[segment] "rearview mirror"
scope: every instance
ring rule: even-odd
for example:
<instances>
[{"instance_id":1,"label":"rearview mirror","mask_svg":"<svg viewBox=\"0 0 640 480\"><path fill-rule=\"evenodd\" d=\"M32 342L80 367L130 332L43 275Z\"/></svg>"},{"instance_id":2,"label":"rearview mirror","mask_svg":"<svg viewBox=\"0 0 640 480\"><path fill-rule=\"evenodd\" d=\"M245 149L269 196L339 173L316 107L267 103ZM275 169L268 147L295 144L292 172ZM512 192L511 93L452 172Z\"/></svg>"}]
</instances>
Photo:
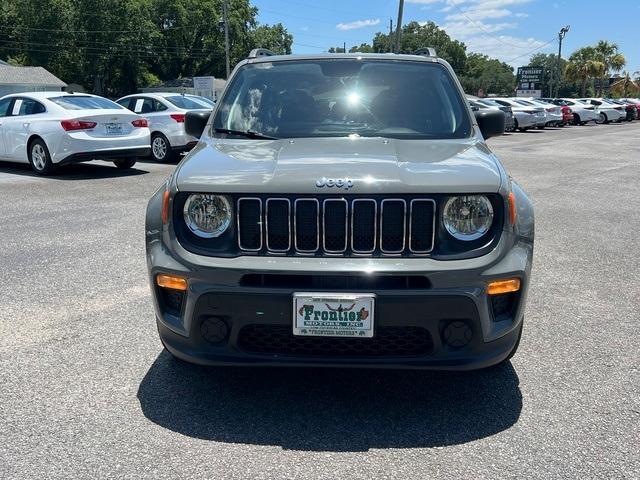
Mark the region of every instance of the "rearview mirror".
<instances>
[{"instance_id":1,"label":"rearview mirror","mask_svg":"<svg viewBox=\"0 0 640 480\"><path fill-rule=\"evenodd\" d=\"M505 130L505 121L506 123L505 113L500 110L483 109L475 112L474 113L479 128L485 140L492 137L503 135Z\"/></svg>"},{"instance_id":2,"label":"rearview mirror","mask_svg":"<svg viewBox=\"0 0 640 480\"><path fill-rule=\"evenodd\" d=\"M211 114L211 111L188 111L185 116L185 130L187 134L199 139L201 136L207 124L209 118Z\"/></svg>"}]
</instances>

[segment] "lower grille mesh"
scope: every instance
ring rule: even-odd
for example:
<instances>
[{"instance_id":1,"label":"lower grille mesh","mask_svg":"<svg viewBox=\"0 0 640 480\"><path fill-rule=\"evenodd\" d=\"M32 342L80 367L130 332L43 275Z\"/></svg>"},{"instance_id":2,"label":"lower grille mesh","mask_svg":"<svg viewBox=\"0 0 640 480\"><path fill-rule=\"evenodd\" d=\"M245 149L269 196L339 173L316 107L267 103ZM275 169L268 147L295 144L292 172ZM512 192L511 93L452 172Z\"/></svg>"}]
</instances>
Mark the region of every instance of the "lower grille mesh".
<instances>
[{"instance_id":1,"label":"lower grille mesh","mask_svg":"<svg viewBox=\"0 0 640 480\"><path fill-rule=\"evenodd\" d=\"M433 342L431 336L427 330L419 327L380 327L373 338L313 337L304 337L294 336L290 326L282 325L249 325L242 328L239 333L238 344L241 349L248 353L270 355L318 357L366 358L385 357L393 356L398 357L406 357L428 355L433 351Z\"/></svg>"}]
</instances>

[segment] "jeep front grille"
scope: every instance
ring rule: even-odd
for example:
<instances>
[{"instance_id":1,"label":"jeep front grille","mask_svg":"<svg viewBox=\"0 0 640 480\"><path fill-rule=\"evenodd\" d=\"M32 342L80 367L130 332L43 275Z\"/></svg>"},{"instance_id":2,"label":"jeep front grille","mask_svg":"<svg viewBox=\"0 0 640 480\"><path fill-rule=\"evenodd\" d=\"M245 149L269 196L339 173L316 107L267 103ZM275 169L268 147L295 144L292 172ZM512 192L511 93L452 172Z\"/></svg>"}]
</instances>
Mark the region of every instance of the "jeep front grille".
<instances>
[{"instance_id":1,"label":"jeep front grille","mask_svg":"<svg viewBox=\"0 0 640 480\"><path fill-rule=\"evenodd\" d=\"M435 227L435 200L426 198L403 199L391 198L380 200L368 198L333 198L319 199L310 197L290 198L274 197L270 198L242 197L237 200L237 216L238 244L241 251L278 254L327 255L401 255L405 254L424 255L432 251L434 245Z\"/></svg>"}]
</instances>

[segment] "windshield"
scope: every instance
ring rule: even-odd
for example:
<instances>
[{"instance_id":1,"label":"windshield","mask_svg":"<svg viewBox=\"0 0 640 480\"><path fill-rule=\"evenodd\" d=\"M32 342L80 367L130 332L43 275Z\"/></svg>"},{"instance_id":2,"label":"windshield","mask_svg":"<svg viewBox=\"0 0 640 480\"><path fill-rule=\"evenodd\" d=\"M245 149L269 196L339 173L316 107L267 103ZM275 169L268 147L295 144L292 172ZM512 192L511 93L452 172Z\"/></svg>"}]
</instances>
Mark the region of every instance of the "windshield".
<instances>
[{"instance_id":1,"label":"windshield","mask_svg":"<svg viewBox=\"0 0 640 480\"><path fill-rule=\"evenodd\" d=\"M124 108L116 103L102 97L84 96L73 96L69 95L67 96L53 97L48 99L67 110L105 109L122 109Z\"/></svg>"},{"instance_id":2,"label":"windshield","mask_svg":"<svg viewBox=\"0 0 640 480\"><path fill-rule=\"evenodd\" d=\"M164 98L175 106L179 108L186 109L210 109L212 105L207 103L198 97L190 96L177 95L173 96L168 96Z\"/></svg>"},{"instance_id":3,"label":"windshield","mask_svg":"<svg viewBox=\"0 0 640 480\"><path fill-rule=\"evenodd\" d=\"M532 103L524 100L513 100L517 103L521 105L528 106L536 106Z\"/></svg>"},{"instance_id":4,"label":"windshield","mask_svg":"<svg viewBox=\"0 0 640 480\"><path fill-rule=\"evenodd\" d=\"M247 131L279 138L312 137L341 137L351 135L423 139L465 138L471 134L471 126L468 110L449 73L442 65L434 63L385 60L339 59L314 59L251 64L243 66L235 76L219 106L213 122L213 130Z\"/></svg>"}]
</instances>

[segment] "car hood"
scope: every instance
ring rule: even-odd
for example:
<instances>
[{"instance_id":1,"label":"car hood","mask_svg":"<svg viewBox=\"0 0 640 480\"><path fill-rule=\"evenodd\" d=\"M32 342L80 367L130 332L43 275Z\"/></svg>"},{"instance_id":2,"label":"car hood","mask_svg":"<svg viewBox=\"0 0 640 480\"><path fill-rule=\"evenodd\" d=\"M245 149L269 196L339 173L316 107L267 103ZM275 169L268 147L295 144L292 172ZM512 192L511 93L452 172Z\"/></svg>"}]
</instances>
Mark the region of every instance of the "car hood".
<instances>
[{"instance_id":1,"label":"car hood","mask_svg":"<svg viewBox=\"0 0 640 480\"><path fill-rule=\"evenodd\" d=\"M290 193L346 193L347 187L317 187L316 182L322 178L351 180L349 193L358 194L419 193L497 192L501 184L501 170L495 157L485 144L476 138L460 140L399 140L379 138L341 138L311 138L287 140L224 140L208 138L200 142L183 162L176 173L177 188L182 191L283 194Z\"/></svg>"}]
</instances>

